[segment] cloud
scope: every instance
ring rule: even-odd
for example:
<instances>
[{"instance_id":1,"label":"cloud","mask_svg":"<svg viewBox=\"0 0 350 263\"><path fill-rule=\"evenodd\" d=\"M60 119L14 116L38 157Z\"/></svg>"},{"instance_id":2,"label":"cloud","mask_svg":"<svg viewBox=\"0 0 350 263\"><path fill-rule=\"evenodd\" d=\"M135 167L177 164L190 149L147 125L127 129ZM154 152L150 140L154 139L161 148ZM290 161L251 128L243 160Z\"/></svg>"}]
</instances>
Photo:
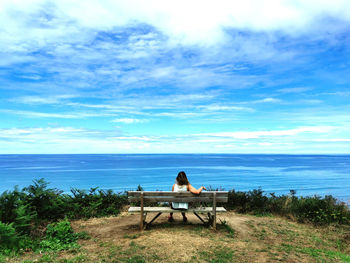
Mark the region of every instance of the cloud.
<instances>
[{"instance_id":1,"label":"cloud","mask_svg":"<svg viewBox=\"0 0 350 263\"><path fill-rule=\"evenodd\" d=\"M311 141L320 142L342 142L346 143L350 142L350 139L348 138L331 138L327 139L315 139Z\"/></svg>"},{"instance_id":2,"label":"cloud","mask_svg":"<svg viewBox=\"0 0 350 263\"><path fill-rule=\"evenodd\" d=\"M140 123L148 122L148 120L142 119L126 118L121 118L117 119L113 119L112 122L119 123L129 124Z\"/></svg>"},{"instance_id":3,"label":"cloud","mask_svg":"<svg viewBox=\"0 0 350 263\"><path fill-rule=\"evenodd\" d=\"M264 99L252 101L248 103L252 103L255 104L262 103L278 103L282 101L280 99L272 98L264 98Z\"/></svg>"},{"instance_id":4,"label":"cloud","mask_svg":"<svg viewBox=\"0 0 350 263\"><path fill-rule=\"evenodd\" d=\"M293 35L312 31L322 19L329 18L350 22L350 3L345 0L276 1L271 0L265 1L256 0L242 1L223 0L219 1L204 1L196 0L190 1L180 0L175 2L169 1L154 0L145 2L140 0L119 1L101 0L78 0L73 2L68 0L38 0L34 1L22 0L14 1L4 0L0 2L1 22L3 33L2 37L4 42L16 41L19 46L9 45L12 49L16 47L16 51L30 50L32 41L38 46L48 45L51 41L61 43L79 43L90 40L92 30L104 32L137 24L149 25L169 38L172 43L205 45L221 42L227 40L227 31L231 29L258 32L282 32ZM127 57L133 55L138 57L148 54L141 51L133 54L127 52ZM150 42L143 42L141 38L137 40L140 47ZM26 30L22 30L23 26Z\"/></svg>"},{"instance_id":5,"label":"cloud","mask_svg":"<svg viewBox=\"0 0 350 263\"><path fill-rule=\"evenodd\" d=\"M187 2L151 1L146 4L142 1L66 1L50 1L46 0L28 1L19 0L15 2L7 0L1 2L0 31L1 29L0 46L2 61L6 75L15 75L21 85L17 88L35 91L46 90L46 95L50 98L49 92L70 92L80 94L95 91L95 95L109 97L136 89L141 92L152 87L154 93L161 93L159 87L169 93L175 90L190 92L197 92L216 87L223 87L231 89L246 89L257 85L268 86L271 75L278 71L288 71L301 64L307 65L307 57L303 56L303 48L291 48L295 42L302 47L305 30L309 41L315 41L311 35L314 31L321 40L336 41L337 30L333 29L324 34L314 29L314 24L325 24L321 17L330 17L342 19L341 23L335 23L335 26L348 22L349 3L342 1L330 2L326 1L305 3L301 1L296 4L290 1L248 1L244 3L237 1L199 1ZM268 74L260 70L253 70L257 63L260 69L272 65ZM22 85L23 80L32 80L33 83ZM318 45L316 50L323 49L328 45Z\"/></svg>"},{"instance_id":6,"label":"cloud","mask_svg":"<svg viewBox=\"0 0 350 263\"><path fill-rule=\"evenodd\" d=\"M22 110L7 110L1 109L0 112L1 112L9 114L13 114L30 118L48 118L69 119L76 119L93 117L110 116L114 116L114 114L103 113L85 112L77 112L69 113L63 112L61 113L43 112L28 111Z\"/></svg>"},{"instance_id":7,"label":"cloud","mask_svg":"<svg viewBox=\"0 0 350 263\"><path fill-rule=\"evenodd\" d=\"M55 1L56 6L63 14L84 27L104 30L108 30L115 26L123 26L137 22L151 25L175 41L181 41L181 43L210 43L219 41L225 38L225 28L232 28L256 31L283 31L293 34L298 30L310 27L321 17L332 17L349 21L350 17L350 4L345 0L321 1L267 1L252 0L243 2L224 0L219 2L194 0L190 2L181 0L175 2L156 0L146 2L134 0L126 1L63 1Z\"/></svg>"},{"instance_id":8,"label":"cloud","mask_svg":"<svg viewBox=\"0 0 350 263\"><path fill-rule=\"evenodd\" d=\"M314 99L306 99L302 100L298 100L292 103L300 103L309 105L314 104L319 104L324 102L322 100Z\"/></svg>"},{"instance_id":9,"label":"cloud","mask_svg":"<svg viewBox=\"0 0 350 263\"><path fill-rule=\"evenodd\" d=\"M309 87L294 87L292 88L288 88L278 89L277 91L281 93L302 93L313 89Z\"/></svg>"},{"instance_id":10,"label":"cloud","mask_svg":"<svg viewBox=\"0 0 350 263\"><path fill-rule=\"evenodd\" d=\"M279 130L259 131L255 131L233 132L225 132L207 133L197 134L200 136L225 137L229 138L242 139L255 139L263 137L271 137L290 136L294 136L303 133L326 133L331 131L335 129L335 127L331 126L317 126L315 127L302 127L293 129L285 130Z\"/></svg>"},{"instance_id":11,"label":"cloud","mask_svg":"<svg viewBox=\"0 0 350 263\"><path fill-rule=\"evenodd\" d=\"M62 103L63 100L73 98L77 96L71 95L56 95L54 96L28 96L18 97L10 99L8 100L11 102L26 104L55 104Z\"/></svg>"},{"instance_id":12,"label":"cloud","mask_svg":"<svg viewBox=\"0 0 350 263\"><path fill-rule=\"evenodd\" d=\"M98 125L98 137L84 130L81 138L74 134L34 130L47 142L58 146L57 151L85 151L84 145L88 144L97 151L112 152L116 149L144 151L170 151L211 150L221 146L228 152L251 150L258 151L263 147L283 151L283 145L288 145L290 151L303 145L317 150L317 142L308 140L313 136L317 139L347 139L346 133L336 128L325 132L327 126L349 123L347 101L328 99L328 95L347 96L346 88L350 83L348 65L344 62L349 56L349 50L350 2L345 0L299 1L280 0L214 1L163 1L61 0L2 0L0 4L0 81L2 124L6 126L10 117L14 127L23 127L22 117L35 119L24 119L25 124L32 123L43 126L48 122L72 124L72 120L93 118L100 119L84 122L92 129ZM112 123L129 124L120 126L128 130L127 134L115 134L111 131ZM22 145L29 151L29 141L46 149L32 134ZM159 135L160 130L169 128L174 136L168 137ZM68 148L64 150L63 141L77 144L77 149ZM334 141L326 143L339 146L342 142ZM11 147L7 141L0 149ZM149 121L153 125L135 125ZM143 134L150 135L147 141ZM323 96L319 101L315 96ZM185 134L178 134L185 129Z\"/></svg>"},{"instance_id":13,"label":"cloud","mask_svg":"<svg viewBox=\"0 0 350 263\"><path fill-rule=\"evenodd\" d=\"M347 152L348 146L349 138L329 137L325 138L321 137L331 131L342 129L342 127L313 127L302 127L286 130L276 130L264 131L258 130L247 132L227 132L175 135L157 135L148 136L142 135L124 134L117 130L104 130L88 129L69 127L58 127L11 129L0 129L0 153L38 153L42 152L51 153L148 153L156 152L161 153L207 152L266 153L315 153L316 148L318 153L331 152L336 153L343 152Z\"/></svg>"},{"instance_id":14,"label":"cloud","mask_svg":"<svg viewBox=\"0 0 350 263\"><path fill-rule=\"evenodd\" d=\"M204 111L212 112L229 111L239 111L250 112L254 112L254 109L247 107L236 106L230 105L219 105L211 104L207 105L202 105L195 107Z\"/></svg>"}]
</instances>

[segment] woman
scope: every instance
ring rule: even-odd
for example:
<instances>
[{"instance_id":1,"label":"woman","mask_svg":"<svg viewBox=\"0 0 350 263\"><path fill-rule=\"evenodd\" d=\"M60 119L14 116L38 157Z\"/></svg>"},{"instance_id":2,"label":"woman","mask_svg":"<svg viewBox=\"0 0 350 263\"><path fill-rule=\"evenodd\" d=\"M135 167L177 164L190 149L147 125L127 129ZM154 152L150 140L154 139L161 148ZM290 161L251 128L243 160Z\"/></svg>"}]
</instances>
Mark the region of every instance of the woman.
<instances>
[{"instance_id":1,"label":"woman","mask_svg":"<svg viewBox=\"0 0 350 263\"><path fill-rule=\"evenodd\" d=\"M180 171L182 172L179 172L175 183L172 188L172 191L177 192L185 192L189 191L194 194L200 194L203 189L205 190L207 189L203 186L202 186L198 189L194 188L188 181L187 177L184 171ZM187 210L188 208L188 203L182 203L172 202L171 207L172 209L181 210ZM170 213L170 215L168 218L169 223L174 221L173 214L174 213ZM184 212L182 212L183 220L183 222L187 222L187 218Z\"/></svg>"}]
</instances>

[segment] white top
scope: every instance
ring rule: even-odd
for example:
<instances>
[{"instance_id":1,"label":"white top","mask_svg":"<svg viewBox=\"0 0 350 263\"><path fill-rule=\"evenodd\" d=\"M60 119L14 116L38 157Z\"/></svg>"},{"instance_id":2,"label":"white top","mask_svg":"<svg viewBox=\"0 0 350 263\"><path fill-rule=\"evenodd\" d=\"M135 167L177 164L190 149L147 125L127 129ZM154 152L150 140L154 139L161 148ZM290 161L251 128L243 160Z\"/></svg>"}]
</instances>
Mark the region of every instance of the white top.
<instances>
[{"instance_id":1,"label":"white top","mask_svg":"<svg viewBox=\"0 0 350 263\"><path fill-rule=\"evenodd\" d=\"M182 203L172 202L172 207L175 209L188 209L188 203ZM179 185L176 183L175 182L174 188L174 192L187 192L187 185Z\"/></svg>"}]
</instances>

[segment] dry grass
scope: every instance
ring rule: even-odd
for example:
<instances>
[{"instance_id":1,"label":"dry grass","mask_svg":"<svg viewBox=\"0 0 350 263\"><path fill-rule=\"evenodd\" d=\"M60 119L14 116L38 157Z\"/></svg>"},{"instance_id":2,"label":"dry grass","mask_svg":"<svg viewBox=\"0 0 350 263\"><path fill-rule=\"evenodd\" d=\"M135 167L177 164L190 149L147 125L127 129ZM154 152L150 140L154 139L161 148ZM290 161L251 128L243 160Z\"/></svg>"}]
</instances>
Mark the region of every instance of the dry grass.
<instances>
[{"instance_id":1,"label":"dry grass","mask_svg":"<svg viewBox=\"0 0 350 263\"><path fill-rule=\"evenodd\" d=\"M30 253L19 258L12 258L10 262L127 262L350 262L350 227L336 227L318 228L308 225L300 224L276 217L257 217L229 212L219 216L218 225L218 230L215 232L209 228L204 227L194 215L188 215L188 223L182 223L180 214L175 214L175 223L167 223L167 215L161 215L149 229L140 233L138 229L139 215L129 215L125 213L117 217L73 221L73 226L76 231L87 231L92 239L79 241L81 246L79 250L54 253L48 253L43 255Z\"/></svg>"}]
</instances>

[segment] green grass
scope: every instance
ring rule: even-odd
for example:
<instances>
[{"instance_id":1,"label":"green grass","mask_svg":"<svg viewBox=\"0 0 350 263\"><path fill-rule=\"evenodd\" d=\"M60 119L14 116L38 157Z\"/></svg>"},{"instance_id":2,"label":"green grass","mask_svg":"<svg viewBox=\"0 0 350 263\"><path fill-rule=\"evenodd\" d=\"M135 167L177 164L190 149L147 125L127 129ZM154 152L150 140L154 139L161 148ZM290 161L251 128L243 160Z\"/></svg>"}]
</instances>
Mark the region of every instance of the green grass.
<instances>
[{"instance_id":1,"label":"green grass","mask_svg":"<svg viewBox=\"0 0 350 263\"><path fill-rule=\"evenodd\" d=\"M224 220L221 220L220 218L221 224L217 226L220 226L218 227L223 229L228 232L227 236L231 238L235 238L236 231Z\"/></svg>"},{"instance_id":2,"label":"green grass","mask_svg":"<svg viewBox=\"0 0 350 263\"><path fill-rule=\"evenodd\" d=\"M209 251L204 251L199 254L199 257L200 259L206 261L204 262L217 263L225 263L234 262L234 251L228 248L226 248L218 247L214 249Z\"/></svg>"},{"instance_id":3,"label":"green grass","mask_svg":"<svg viewBox=\"0 0 350 263\"><path fill-rule=\"evenodd\" d=\"M310 247L302 247L289 244L283 244L279 247L279 251L283 252L290 253L292 252L305 254L311 257L317 261L315 262L334 262L334 260L339 260L342 262L350 263L350 255L348 255L338 251L329 250L325 249L321 249Z\"/></svg>"},{"instance_id":4,"label":"green grass","mask_svg":"<svg viewBox=\"0 0 350 263\"><path fill-rule=\"evenodd\" d=\"M130 235L126 234L123 236L125 239L136 239L141 235L139 234L134 234Z\"/></svg>"}]
</instances>

